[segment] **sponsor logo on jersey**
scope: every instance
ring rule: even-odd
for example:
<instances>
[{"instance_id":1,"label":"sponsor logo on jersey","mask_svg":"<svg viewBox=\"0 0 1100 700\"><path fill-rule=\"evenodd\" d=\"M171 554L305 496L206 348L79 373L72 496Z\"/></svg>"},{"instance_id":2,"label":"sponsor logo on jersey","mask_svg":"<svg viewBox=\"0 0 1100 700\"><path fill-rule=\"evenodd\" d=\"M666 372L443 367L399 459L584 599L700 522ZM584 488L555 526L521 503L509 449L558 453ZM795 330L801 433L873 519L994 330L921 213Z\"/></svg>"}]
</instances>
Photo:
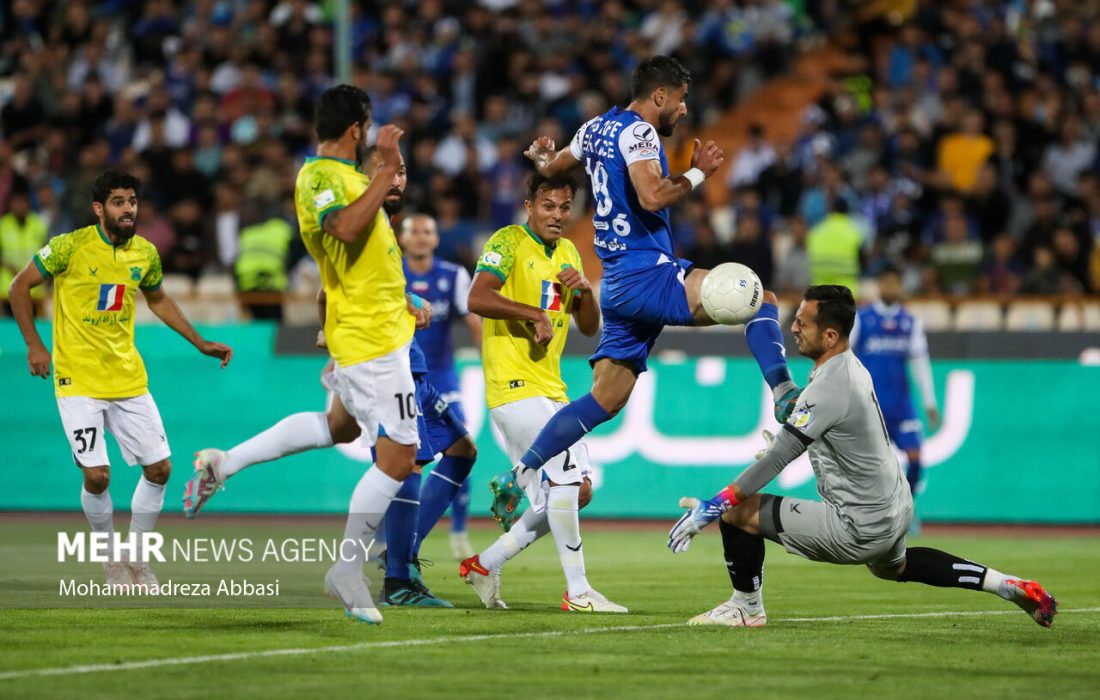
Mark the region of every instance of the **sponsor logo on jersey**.
<instances>
[{"instance_id":1,"label":"sponsor logo on jersey","mask_svg":"<svg viewBox=\"0 0 1100 700\"><path fill-rule=\"evenodd\" d=\"M525 384L524 380L510 380L508 384L509 384L509 389L515 389L523 387Z\"/></svg>"},{"instance_id":2,"label":"sponsor logo on jersey","mask_svg":"<svg viewBox=\"0 0 1100 700\"><path fill-rule=\"evenodd\" d=\"M96 307L98 311L118 311L122 309L125 297L126 284L101 284L99 295Z\"/></svg>"},{"instance_id":3,"label":"sponsor logo on jersey","mask_svg":"<svg viewBox=\"0 0 1100 700\"><path fill-rule=\"evenodd\" d=\"M499 266L503 259L500 253L493 251L486 251L482 257L482 262L490 266Z\"/></svg>"},{"instance_id":4,"label":"sponsor logo on jersey","mask_svg":"<svg viewBox=\"0 0 1100 700\"><path fill-rule=\"evenodd\" d=\"M336 199L334 192L330 189L326 189L313 197L313 201L317 209L322 209L325 207L334 203Z\"/></svg>"},{"instance_id":5,"label":"sponsor logo on jersey","mask_svg":"<svg viewBox=\"0 0 1100 700\"><path fill-rule=\"evenodd\" d=\"M561 284L547 280L542 280L542 293L541 297L540 308L547 311L561 311Z\"/></svg>"}]
</instances>

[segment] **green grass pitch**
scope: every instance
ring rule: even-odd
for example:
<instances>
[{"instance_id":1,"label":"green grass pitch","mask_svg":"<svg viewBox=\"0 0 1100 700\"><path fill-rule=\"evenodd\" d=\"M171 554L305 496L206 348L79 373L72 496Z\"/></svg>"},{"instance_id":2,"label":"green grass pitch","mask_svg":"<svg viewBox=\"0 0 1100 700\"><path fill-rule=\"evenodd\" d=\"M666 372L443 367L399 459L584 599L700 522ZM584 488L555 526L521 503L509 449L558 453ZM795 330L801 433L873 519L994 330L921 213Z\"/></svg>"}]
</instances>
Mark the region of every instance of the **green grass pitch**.
<instances>
[{"instance_id":1,"label":"green grass pitch","mask_svg":"<svg viewBox=\"0 0 1100 700\"><path fill-rule=\"evenodd\" d=\"M631 531L591 527L585 539L589 578L599 590L632 610L625 616L570 615L557 608L564 585L552 541L539 541L504 569L503 594L513 609L487 612L458 576L441 532L429 539L422 554L436 563L424 572L433 590L457 604L454 610L384 609L385 623L378 627L351 622L319 593L325 565L238 565L242 576L282 579L278 607L234 608L213 607L112 609L92 603L82 608L18 608L55 601L59 565L27 551L52 552L57 524L19 520L0 529L0 698L184 698L412 697L649 698L1097 698L1100 694L1100 537L926 536L917 540L1013 573L1041 580L1059 599L1062 611L1051 630L1041 628L1013 606L991 595L874 580L863 568L811 564L768 544L765 596L769 626L752 630L689 628L681 623L726 598L729 587L716 531L704 533L686 554L674 556L664 548L663 530L647 526ZM331 537L340 534L331 520L256 525L247 519L187 523L165 517L164 531L174 536ZM158 567L161 578L197 579L216 575L196 564ZM497 532L483 525L471 532L476 547L487 545ZM101 575L98 564L69 566L85 579ZM69 518L65 529L77 529L81 521Z\"/></svg>"}]
</instances>

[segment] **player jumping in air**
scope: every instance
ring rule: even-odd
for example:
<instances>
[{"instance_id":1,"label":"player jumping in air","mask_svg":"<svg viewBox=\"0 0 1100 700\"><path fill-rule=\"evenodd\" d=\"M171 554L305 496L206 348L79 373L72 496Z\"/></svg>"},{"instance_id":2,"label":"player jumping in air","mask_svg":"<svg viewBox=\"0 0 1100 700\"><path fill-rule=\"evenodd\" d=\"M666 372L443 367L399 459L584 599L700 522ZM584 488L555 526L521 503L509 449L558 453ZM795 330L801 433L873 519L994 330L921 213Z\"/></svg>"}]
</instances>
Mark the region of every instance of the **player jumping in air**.
<instances>
[{"instance_id":1,"label":"player jumping in air","mask_svg":"<svg viewBox=\"0 0 1100 700\"><path fill-rule=\"evenodd\" d=\"M580 256L572 242L562 237L577 187L567 175L548 178L534 174L529 181L525 202L528 218L524 225L511 225L496 232L487 242L478 263L469 299L470 309L484 317L483 354L486 393L491 419L504 439L509 457L515 461L553 414L569 403L559 364L572 317L583 334L594 335L599 328L600 310L585 276ZM512 528L481 554L463 561L459 572L475 589L487 608L506 608L499 591L499 572L502 565L548 531L553 534L567 585L561 608L573 611L627 613L627 609L614 603L590 586L586 576L577 510L591 499L587 446L581 440L542 465L538 482L530 491L532 505Z\"/></svg>"},{"instance_id":2,"label":"player jumping in air","mask_svg":"<svg viewBox=\"0 0 1100 700\"><path fill-rule=\"evenodd\" d=\"M481 342L481 319L475 314L469 313L466 302L470 287L470 276L462 266L435 257L434 253L440 242L435 220L426 214L412 214L402 220L399 239L405 253L405 274L409 291L431 303L433 323L427 328L417 331L416 337L425 354L428 370L426 379L442 396L458 419L465 424L457 372L455 367L453 341L451 337L451 322L459 316L464 320L473 343L479 347ZM464 479L451 505L452 514L450 544L453 555L459 562L473 554L466 529L469 497L469 479ZM429 478L454 478L442 463L430 472Z\"/></svg>"},{"instance_id":3,"label":"player jumping in air","mask_svg":"<svg viewBox=\"0 0 1100 700\"><path fill-rule=\"evenodd\" d=\"M81 504L93 532L114 535L112 498L108 489L110 473L104 430L113 434L128 464L141 464L143 473L132 496L130 536L152 531L163 506L165 485L171 472L169 445L157 406L149 393L146 370L134 342L135 293L140 288L151 311L205 355L220 359L224 369L233 355L230 346L202 339L173 300L161 289L162 267L156 247L135 232L140 183L133 175L107 170L94 181L92 208L99 223L54 237L13 280L10 295L13 312L26 344L31 375L49 378L51 357L34 325L30 290L52 276L54 283L53 361L59 412L74 460L83 473ZM112 542L104 569L108 584L156 586L158 581L140 554L129 562L115 556Z\"/></svg>"},{"instance_id":4,"label":"player jumping in air","mask_svg":"<svg viewBox=\"0 0 1100 700\"><path fill-rule=\"evenodd\" d=\"M910 386L908 369L919 389L930 427L935 430L940 421L932 379L927 340L921 321L902 305L901 275L896 268L886 267L878 274L878 284L881 301L859 308L850 339L852 351L868 370L878 397L891 441L906 454L907 466L906 474L912 495L916 497L921 477L921 424L915 411ZM914 514L910 535L919 533L919 518Z\"/></svg>"},{"instance_id":5,"label":"player jumping in air","mask_svg":"<svg viewBox=\"0 0 1100 700\"><path fill-rule=\"evenodd\" d=\"M670 531L668 545L674 553L684 552L702 528L719 518L727 568L734 589L731 599L692 619L689 624L761 627L768 621L762 603L764 537L780 544L788 551L814 561L866 565L875 576L889 580L986 591L1017 604L1039 624L1049 628L1057 611L1057 601L1036 581L1022 579L936 549L906 546L906 539L913 513L913 499L897 463L869 373L849 349L849 338L856 312L851 290L841 285L810 286L791 327L800 353L814 361L814 368L793 412L769 446L735 481L709 500L683 499L680 505L691 508ZM788 464L807 450L822 501L775 496L759 493Z\"/></svg>"},{"instance_id":6,"label":"player jumping in air","mask_svg":"<svg viewBox=\"0 0 1100 700\"><path fill-rule=\"evenodd\" d=\"M672 177L658 136L668 136L687 111L685 100L692 77L677 60L660 55L639 63L632 76L632 101L626 109L614 108L582 125L569 146L555 153L553 141L543 136L535 141L526 153L540 173L551 178L583 164L589 180L594 206L595 245L604 267L600 301L605 323L596 351L591 358L593 373L592 392L565 406L553 416L515 466L517 482L530 492L534 471L624 408L658 335L666 325L713 325L700 300L701 285L708 272L674 256L668 207L686 197L721 165L724 153L712 142L696 143L689 171ZM775 296L767 291L759 313L746 325L746 340L775 396L779 420L785 419L798 393L786 366Z\"/></svg>"}]
</instances>

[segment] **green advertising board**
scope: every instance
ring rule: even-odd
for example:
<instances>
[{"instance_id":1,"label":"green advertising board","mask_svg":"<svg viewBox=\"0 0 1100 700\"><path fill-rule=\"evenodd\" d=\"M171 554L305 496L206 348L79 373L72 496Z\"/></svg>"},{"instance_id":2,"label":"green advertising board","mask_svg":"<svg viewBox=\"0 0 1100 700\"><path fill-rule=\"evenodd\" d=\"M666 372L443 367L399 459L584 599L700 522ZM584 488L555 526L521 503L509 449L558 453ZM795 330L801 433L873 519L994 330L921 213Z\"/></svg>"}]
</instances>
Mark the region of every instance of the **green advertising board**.
<instances>
[{"instance_id":1,"label":"green advertising board","mask_svg":"<svg viewBox=\"0 0 1100 700\"><path fill-rule=\"evenodd\" d=\"M926 521L1100 523L1100 413L1091 405L1100 392L1100 368L1067 361L942 361L932 364L944 424L925 438L926 486L918 498L918 511ZM754 361L743 359L702 357L651 362L625 411L587 438L597 491L585 515L609 517L673 517L680 495L708 496L735 477L761 446L760 429L775 427L767 394ZM317 357L276 356L272 351L274 328L259 324L205 329L207 337L233 344L237 354L224 372L164 326L139 327L138 340L175 457L165 509L180 508L193 452L205 447L229 447L297 411L324 411L327 398L318 378L324 361ZM51 383L29 376L22 341L13 322L0 323L0 371L6 395L0 405L5 476L0 509L79 509L80 480L61 428ZM342 513L370 454L356 445L302 454L241 472L209 506L209 512ZM482 395L482 372L475 361L460 364L464 405L480 454L472 479L471 506L475 515L488 513L487 478L510 466L490 426ZM804 457L787 468L767 491L806 498L817 494L812 473ZM112 491L117 508L124 511L139 471L126 467L112 442ZM562 369L574 397L585 393L591 378L584 358L567 358ZM796 381L805 379L811 365L801 358L792 361Z\"/></svg>"}]
</instances>

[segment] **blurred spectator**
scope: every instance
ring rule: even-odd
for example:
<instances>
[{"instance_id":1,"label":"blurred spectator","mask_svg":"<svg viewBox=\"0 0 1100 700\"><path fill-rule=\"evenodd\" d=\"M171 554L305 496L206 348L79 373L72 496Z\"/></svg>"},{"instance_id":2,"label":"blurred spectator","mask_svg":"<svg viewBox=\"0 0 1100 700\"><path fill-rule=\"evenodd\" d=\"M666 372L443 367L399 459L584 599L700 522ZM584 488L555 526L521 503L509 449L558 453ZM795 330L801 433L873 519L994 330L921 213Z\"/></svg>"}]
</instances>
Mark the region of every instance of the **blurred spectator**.
<instances>
[{"instance_id":1,"label":"blurred spectator","mask_svg":"<svg viewBox=\"0 0 1100 700\"><path fill-rule=\"evenodd\" d=\"M0 111L0 127L8 144L14 152L33 144L42 135L46 114L41 103L33 93L32 83L27 75L21 73L16 76L11 100Z\"/></svg>"},{"instance_id":2,"label":"blurred spectator","mask_svg":"<svg viewBox=\"0 0 1100 700\"><path fill-rule=\"evenodd\" d=\"M727 178L727 186L731 189L736 189L743 186L756 186L761 178L762 173L774 164L776 160L776 151L764 138L764 129L760 124L754 123L748 129L748 143L739 151L735 157Z\"/></svg>"},{"instance_id":3,"label":"blurred spectator","mask_svg":"<svg viewBox=\"0 0 1100 700\"><path fill-rule=\"evenodd\" d=\"M943 239L931 245L931 270L934 276L935 287L939 292L957 296L976 292L983 256L982 244L968 235L968 226L965 217L959 213L951 213L943 220Z\"/></svg>"},{"instance_id":4,"label":"blurred spectator","mask_svg":"<svg viewBox=\"0 0 1100 700\"><path fill-rule=\"evenodd\" d=\"M15 276L47 241L47 226L45 221L31 210L29 183L21 179L12 186L9 197L9 212L0 218L0 298L7 313L11 314L8 299L9 288ZM40 286L32 290L32 298L42 298L44 289Z\"/></svg>"},{"instance_id":5,"label":"blurred spectator","mask_svg":"<svg viewBox=\"0 0 1100 700\"><path fill-rule=\"evenodd\" d=\"M988 244L997 236L1005 232L1011 207L1011 200L999 183L995 166L991 163L986 163L979 171L975 185L967 204L970 213L976 222L982 241Z\"/></svg>"},{"instance_id":6,"label":"blurred spectator","mask_svg":"<svg viewBox=\"0 0 1100 700\"><path fill-rule=\"evenodd\" d=\"M832 211L809 230L807 237L807 248L812 284L835 284L847 286L857 297L859 293L860 254L863 243L861 231L850 215L847 201L840 196L832 201Z\"/></svg>"},{"instance_id":7,"label":"blurred spectator","mask_svg":"<svg viewBox=\"0 0 1100 700\"><path fill-rule=\"evenodd\" d=\"M756 273L766 288L772 288L774 262L771 242L758 211L745 210L738 216L732 244L729 251L731 260L747 265Z\"/></svg>"},{"instance_id":8,"label":"blurred spectator","mask_svg":"<svg viewBox=\"0 0 1100 700\"><path fill-rule=\"evenodd\" d=\"M234 268L238 291L242 293L242 304L255 319L281 320L283 312L282 295L286 291L288 282L287 274L290 246L295 230L286 220L278 216L266 217L251 215L253 220L247 222L240 230L239 249ZM264 295L249 295L258 292L269 293Z\"/></svg>"},{"instance_id":9,"label":"blurred spectator","mask_svg":"<svg viewBox=\"0 0 1100 700\"><path fill-rule=\"evenodd\" d=\"M990 252L982 266L978 291L987 294L1014 294L1018 292L1026 267L1016 258L1016 246L1014 240L1007 235L1003 234L994 239L990 248Z\"/></svg>"},{"instance_id":10,"label":"blurred spectator","mask_svg":"<svg viewBox=\"0 0 1100 700\"><path fill-rule=\"evenodd\" d=\"M438 145L433 158L432 165L447 175L453 177L463 172L467 167L467 158L476 164L476 171L484 172L492 168L497 159L497 149L488 139L478 134L475 121L471 113L457 112L452 115L452 130Z\"/></svg>"},{"instance_id":11,"label":"blurred spectator","mask_svg":"<svg viewBox=\"0 0 1100 700\"><path fill-rule=\"evenodd\" d=\"M1051 143L1043 154L1042 163L1043 170L1047 173L1056 189L1063 195L1076 195L1078 177L1084 171L1093 166L1097 155L1096 144L1082 137L1079 120L1074 117L1067 117L1062 124L1058 141Z\"/></svg>"},{"instance_id":12,"label":"blurred spectator","mask_svg":"<svg viewBox=\"0 0 1100 700\"><path fill-rule=\"evenodd\" d=\"M1023 294L1038 295L1053 295L1072 290L1067 288L1063 283L1063 276L1056 263L1055 255L1051 249L1041 245L1033 250L1033 266L1024 278L1020 290Z\"/></svg>"},{"instance_id":13,"label":"blurred spectator","mask_svg":"<svg viewBox=\"0 0 1100 700\"><path fill-rule=\"evenodd\" d=\"M937 162L938 169L945 174L950 184L960 193L970 193L974 187L979 169L994 151L993 141L983 133L984 117L978 109L967 109L962 118L961 129L944 137L940 144Z\"/></svg>"},{"instance_id":14,"label":"blurred spectator","mask_svg":"<svg viewBox=\"0 0 1100 700\"><path fill-rule=\"evenodd\" d=\"M796 294L801 295L811 283L810 263L806 246L807 228L802 218L795 217L789 221L789 231L791 239L791 246L777 264L774 283L777 293L784 294Z\"/></svg>"}]
</instances>

